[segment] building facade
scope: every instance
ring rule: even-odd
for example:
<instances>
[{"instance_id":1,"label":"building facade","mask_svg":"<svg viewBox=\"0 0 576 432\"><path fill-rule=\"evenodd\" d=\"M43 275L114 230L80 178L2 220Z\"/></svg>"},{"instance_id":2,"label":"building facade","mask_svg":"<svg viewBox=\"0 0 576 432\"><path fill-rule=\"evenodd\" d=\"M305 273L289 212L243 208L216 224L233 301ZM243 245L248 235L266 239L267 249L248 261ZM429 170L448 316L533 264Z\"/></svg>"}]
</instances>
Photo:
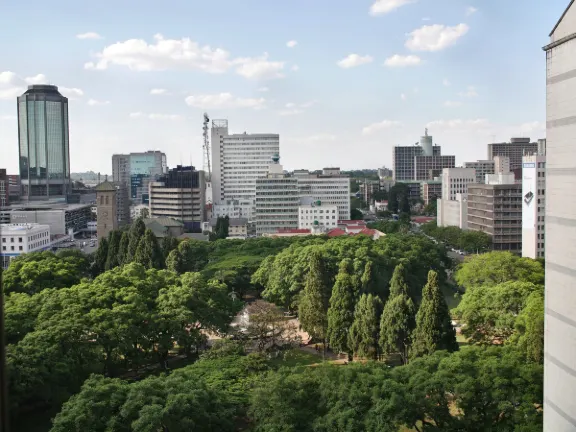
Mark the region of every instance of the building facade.
<instances>
[{"instance_id":1,"label":"building facade","mask_svg":"<svg viewBox=\"0 0 576 432\"><path fill-rule=\"evenodd\" d=\"M431 180L435 177L440 176L444 168L455 168L455 156L443 155L436 155L434 156L416 156L414 159L414 180L420 181L427 180Z\"/></svg>"},{"instance_id":2,"label":"building facade","mask_svg":"<svg viewBox=\"0 0 576 432\"><path fill-rule=\"evenodd\" d=\"M270 162L275 155L280 155L279 134L229 134L227 120L213 120L211 131L212 175L211 183L213 204L220 204L227 200L234 200L239 202L244 217L253 220L255 208L256 179L267 175Z\"/></svg>"},{"instance_id":3,"label":"building facade","mask_svg":"<svg viewBox=\"0 0 576 432\"><path fill-rule=\"evenodd\" d=\"M256 179L255 221L256 225L256 234L259 235L276 232L280 229L294 229L298 227L298 208L300 204L298 182L295 177L290 177L284 174L282 167L279 163L279 156L277 155L272 158L272 163L269 167L269 171L266 177Z\"/></svg>"},{"instance_id":4,"label":"building facade","mask_svg":"<svg viewBox=\"0 0 576 432\"><path fill-rule=\"evenodd\" d=\"M526 155L536 154L538 150L538 142L530 142L530 138L511 138L510 142L488 144L488 159L493 160L495 156L505 156L509 158L509 169L514 170L522 167L522 158Z\"/></svg>"},{"instance_id":5,"label":"building facade","mask_svg":"<svg viewBox=\"0 0 576 432\"><path fill-rule=\"evenodd\" d=\"M0 229L0 263L3 269L8 268L11 260L25 253L42 251L49 249L51 244L50 227L47 225L22 223L24 224L11 224L3 225Z\"/></svg>"},{"instance_id":6,"label":"building facade","mask_svg":"<svg viewBox=\"0 0 576 432\"><path fill-rule=\"evenodd\" d=\"M443 197L442 182L438 177L434 180L427 180L421 182L421 198L426 206L435 200L440 199Z\"/></svg>"},{"instance_id":7,"label":"building facade","mask_svg":"<svg viewBox=\"0 0 576 432\"><path fill-rule=\"evenodd\" d=\"M430 155L425 154L422 146L416 145L411 146L395 146L393 149L393 180L396 182L402 182L414 180L415 176L414 172L415 170L415 157L420 156L441 156L441 146L432 146L432 154Z\"/></svg>"},{"instance_id":8,"label":"building facade","mask_svg":"<svg viewBox=\"0 0 576 432\"><path fill-rule=\"evenodd\" d=\"M523 157L522 182L522 194L523 198L522 207L522 256L532 258L544 258L545 250L545 203L546 181L546 155L532 155Z\"/></svg>"},{"instance_id":9,"label":"building facade","mask_svg":"<svg viewBox=\"0 0 576 432\"><path fill-rule=\"evenodd\" d=\"M155 218L166 217L181 221L188 230L200 232L202 224L206 220L205 175L203 171L198 171L192 166L179 166L170 170L156 182L151 182L149 186L150 204L149 202L150 217Z\"/></svg>"},{"instance_id":10,"label":"building facade","mask_svg":"<svg viewBox=\"0 0 576 432\"><path fill-rule=\"evenodd\" d=\"M150 150L145 152L135 152L127 154L114 154L112 157L112 174L113 182L119 184L123 183L127 185L130 199L133 204L148 204L149 182L156 181L162 176L167 173L167 161L166 154L160 151L154 151Z\"/></svg>"},{"instance_id":11,"label":"building facade","mask_svg":"<svg viewBox=\"0 0 576 432\"><path fill-rule=\"evenodd\" d=\"M310 229L313 227L318 227L327 230L338 227L338 207L335 205L326 205L318 200L309 203L300 205L298 211L298 229Z\"/></svg>"},{"instance_id":12,"label":"building facade","mask_svg":"<svg viewBox=\"0 0 576 432\"><path fill-rule=\"evenodd\" d=\"M511 172L510 165L510 158L507 156L495 156L494 159L494 174L507 174Z\"/></svg>"},{"instance_id":13,"label":"building facade","mask_svg":"<svg viewBox=\"0 0 576 432\"><path fill-rule=\"evenodd\" d=\"M448 200L455 200L458 193L459 194L467 194L468 185L476 183L476 173L474 168L445 168L442 172L442 198Z\"/></svg>"},{"instance_id":14,"label":"building facade","mask_svg":"<svg viewBox=\"0 0 576 432\"><path fill-rule=\"evenodd\" d=\"M480 160L472 162L464 162L464 168L471 168L475 170L476 178L475 183L480 184L485 183L485 174L493 174L495 170L495 165L494 160Z\"/></svg>"},{"instance_id":15,"label":"building facade","mask_svg":"<svg viewBox=\"0 0 576 432\"><path fill-rule=\"evenodd\" d=\"M468 230L468 211L467 194L457 194L454 200L443 199L437 200L437 225L442 227L455 226L463 230Z\"/></svg>"},{"instance_id":16,"label":"building facade","mask_svg":"<svg viewBox=\"0 0 576 432\"><path fill-rule=\"evenodd\" d=\"M22 191L22 197L27 200L45 200L53 198L64 198L70 193L70 168L69 145L68 99L60 94L57 87L52 85L31 85L25 93L17 99L20 172Z\"/></svg>"},{"instance_id":17,"label":"building facade","mask_svg":"<svg viewBox=\"0 0 576 432\"><path fill-rule=\"evenodd\" d=\"M336 205L338 209L338 216L339 220L349 220L351 212L350 183L350 178L342 174L339 168L331 168L327 169L323 169L322 173L311 173L305 170L299 170L294 172L294 176L297 180L298 184L299 196L301 199L310 197L313 200L318 200L327 205Z\"/></svg>"},{"instance_id":18,"label":"building facade","mask_svg":"<svg viewBox=\"0 0 576 432\"><path fill-rule=\"evenodd\" d=\"M487 232L492 238L493 249L497 251L509 251L519 255L522 250L522 184L472 184L468 186L467 217L468 230Z\"/></svg>"},{"instance_id":19,"label":"building facade","mask_svg":"<svg viewBox=\"0 0 576 432\"><path fill-rule=\"evenodd\" d=\"M238 200L225 200L219 204L212 205L212 216L215 218L228 216L231 218L244 218L243 209Z\"/></svg>"},{"instance_id":20,"label":"building facade","mask_svg":"<svg viewBox=\"0 0 576 432\"><path fill-rule=\"evenodd\" d=\"M550 35L550 44L545 47L546 55L547 106L546 159L546 203L545 218L546 230L545 316L544 393L544 432L563 432L574 431L576 424L576 296L574 289L576 282L576 178L574 167L576 156L576 122L574 116L576 112L576 62L576 6L572 0Z\"/></svg>"},{"instance_id":21,"label":"building facade","mask_svg":"<svg viewBox=\"0 0 576 432\"><path fill-rule=\"evenodd\" d=\"M107 237L111 231L118 229L117 202L117 189L115 184L106 180L98 185L95 189L97 198L97 236L99 240Z\"/></svg>"},{"instance_id":22,"label":"building facade","mask_svg":"<svg viewBox=\"0 0 576 432\"><path fill-rule=\"evenodd\" d=\"M2 209L8 205L9 203L9 184L7 175L5 169L0 169L0 209Z\"/></svg>"}]
</instances>

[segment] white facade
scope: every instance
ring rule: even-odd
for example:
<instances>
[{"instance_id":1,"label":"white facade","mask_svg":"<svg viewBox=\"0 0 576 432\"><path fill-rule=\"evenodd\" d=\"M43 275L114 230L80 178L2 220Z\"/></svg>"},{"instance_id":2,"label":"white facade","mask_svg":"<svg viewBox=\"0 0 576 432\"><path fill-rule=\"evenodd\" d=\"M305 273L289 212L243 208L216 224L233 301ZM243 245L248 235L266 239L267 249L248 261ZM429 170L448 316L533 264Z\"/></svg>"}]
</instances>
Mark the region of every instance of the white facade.
<instances>
[{"instance_id":1,"label":"white facade","mask_svg":"<svg viewBox=\"0 0 576 432\"><path fill-rule=\"evenodd\" d=\"M131 220L135 220L140 217L143 216L142 213L143 210L149 214L149 206L144 204L138 204L140 205L136 205L130 206L130 212Z\"/></svg>"},{"instance_id":2,"label":"white facade","mask_svg":"<svg viewBox=\"0 0 576 432\"><path fill-rule=\"evenodd\" d=\"M463 230L468 230L467 221L467 194L458 194L454 200L439 199L437 202L437 225L442 227L455 226Z\"/></svg>"},{"instance_id":3,"label":"white facade","mask_svg":"<svg viewBox=\"0 0 576 432\"><path fill-rule=\"evenodd\" d=\"M320 174L311 174L306 171L295 171L294 175L298 182L299 194L300 198L310 198L321 201L323 205L336 205L338 209L338 220L349 220L351 211L350 198L350 178L341 175L339 170L334 169L330 169L330 175L326 169Z\"/></svg>"},{"instance_id":4,"label":"white facade","mask_svg":"<svg viewBox=\"0 0 576 432\"><path fill-rule=\"evenodd\" d=\"M495 164L494 160L479 160L472 162L465 162L464 165L465 168L471 168L475 169L476 175L476 183L481 184L485 183L485 174L494 174L495 170Z\"/></svg>"},{"instance_id":5,"label":"white facade","mask_svg":"<svg viewBox=\"0 0 576 432\"><path fill-rule=\"evenodd\" d=\"M531 155L523 157L522 184L522 193L523 197L522 210L522 256L532 258L544 258L545 244L545 196L546 180L545 176L546 164L546 156Z\"/></svg>"},{"instance_id":6,"label":"white facade","mask_svg":"<svg viewBox=\"0 0 576 432\"><path fill-rule=\"evenodd\" d=\"M455 200L457 194L466 194L467 190L468 184L476 183L476 173L474 168L444 168L442 172L442 199L447 200Z\"/></svg>"},{"instance_id":7,"label":"white facade","mask_svg":"<svg viewBox=\"0 0 576 432\"><path fill-rule=\"evenodd\" d=\"M319 201L305 205L300 205L298 212L298 228L301 229L311 228L314 226L319 226L328 229L336 228L338 225L338 207L335 205L326 205Z\"/></svg>"},{"instance_id":8,"label":"white facade","mask_svg":"<svg viewBox=\"0 0 576 432\"><path fill-rule=\"evenodd\" d=\"M497 174L506 174L510 173L510 158L507 156L494 156L494 173Z\"/></svg>"},{"instance_id":9,"label":"white facade","mask_svg":"<svg viewBox=\"0 0 576 432\"><path fill-rule=\"evenodd\" d=\"M246 217L243 213L243 209L240 205L239 201L235 200L225 200L219 204L213 204L212 209L212 216L215 218L228 216L231 218L237 218Z\"/></svg>"},{"instance_id":10,"label":"white facade","mask_svg":"<svg viewBox=\"0 0 576 432\"><path fill-rule=\"evenodd\" d=\"M574 168L576 157L576 64L576 7L572 1L551 34L550 44L546 47L547 114L546 151L546 203L545 218L546 230L545 316L544 393L544 432L573 432L576 428L576 219L576 172Z\"/></svg>"},{"instance_id":11,"label":"white facade","mask_svg":"<svg viewBox=\"0 0 576 432\"><path fill-rule=\"evenodd\" d=\"M211 133L212 171L212 196L213 204L220 204L226 200L237 200L242 210L242 217L246 217L250 220L254 218L255 206L256 179L267 176L270 161L276 155L280 155L279 134L235 134L229 135L227 120L213 120Z\"/></svg>"},{"instance_id":12,"label":"white facade","mask_svg":"<svg viewBox=\"0 0 576 432\"><path fill-rule=\"evenodd\" d=\"M11 260L25 253L45 250L50 248L51 241L50 234L50 226L37 224L5 224L0 226L0 252L2 268L7 268Z\"/></svg>"},{"instance_id":13,"label":"white facade","mask_svg":"<svg viewBox=\"0 0 576 432\"><path fill-rule=\"evenodd\" d=\"M497 185L514 184L516 183L515 176L513 173L504 174L500 173L493 174L487 174L485 177L485 184L490 185Z\"/></svg>"}]
</instances>

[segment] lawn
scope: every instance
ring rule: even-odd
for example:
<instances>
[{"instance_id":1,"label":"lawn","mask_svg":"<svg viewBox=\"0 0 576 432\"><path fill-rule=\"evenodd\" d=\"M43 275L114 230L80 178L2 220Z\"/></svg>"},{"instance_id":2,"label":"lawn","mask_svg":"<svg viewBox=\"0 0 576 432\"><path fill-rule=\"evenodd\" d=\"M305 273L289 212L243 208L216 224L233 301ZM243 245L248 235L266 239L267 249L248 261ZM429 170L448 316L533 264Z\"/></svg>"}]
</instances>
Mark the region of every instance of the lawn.
<instances>
[{"instance_id":1,"label":"lawn","mask_svg":"<svg viewBox=\"0 0 576 432\"><path fill-rule=\"evenodd\" d=\"M298 349L295 349L284 352L284 356L281 355L277 358L270 360L271 366L276 367L287 367L308 366L313 364L317 364L323 361L322 356L311 353L306 352Z\"/></svg>"}]
</instances>

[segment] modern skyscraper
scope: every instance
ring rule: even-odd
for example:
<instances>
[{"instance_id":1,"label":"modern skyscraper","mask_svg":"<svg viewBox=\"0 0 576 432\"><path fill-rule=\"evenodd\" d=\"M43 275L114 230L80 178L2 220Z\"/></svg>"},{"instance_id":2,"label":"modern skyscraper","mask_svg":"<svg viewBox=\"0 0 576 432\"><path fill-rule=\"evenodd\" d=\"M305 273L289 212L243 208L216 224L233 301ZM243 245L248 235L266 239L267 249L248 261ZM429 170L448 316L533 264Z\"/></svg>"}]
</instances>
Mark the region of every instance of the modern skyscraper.
<instances>
[{"instance_id":1,"label":"modern skyscraper","mask_svg":"<svg viewBox=\"0 0 576 432\"><path fill-rule=\"evenodd\" d=\"M167 160L165 152L155 151L138 152L127 154L114 154L112 157L112 175L114 183L125 183L129 190L129 197L134 204L148 204L148 198L149 183L157 180L167 172Z\"/></svg>"},{"instance_id":2,"label":"modern skyscraper","mask_svg":"<svg viewBox=\"0 0 576 432\"><path fill-rule=\"evenodd\" d=\"M65 198L70 192L69 126L68 121L68 99L60 94L57 86L49 85L31 85L23 95L17 98L20 171L23 199L30 200L45 200L53 198Z\"/></svg>"},{"instance_id":3,"label":"modern skyscraper","mask_svg":"<svg viewBox=\"0 0 576 432\"><path fill-rule=\"evenodd\" d=\"M546 207L545 212L546 236L545 259L546 264L545 283L544 413L544 432L567 432L576 430L576 259L576 190L575 186L576 136L576 65L575 61L576 43L576 6L572 0L550 35L550 42L544 49L546 53L547 112L546 173Z\"/></svg>"},{"instance_id":4,"label":"modern skyscraper","mask_svg":"<svg viewBox=\"0 0 576 432\"><path fill-rule=\"evenodd\" d=\"M509 157L509 168L511 171L522 167L522 157L526 155L536 154L538 150L538 142L530 142L530 138L511 138L510 143L494 143L488 144L488 159L493 160L495 156L505 156Z\"/></svg>"},{"instance_id":5,"label":"modern skyscraper","mask_svg":"<svg viewBox=\"0 0 576 432\"><path fill-rule=\"evenodd\" d=\"M255 209L256 189L256 179L267 176L270 163L273 157L280 153L279 134L228 134L228 120L213 120L211 134L212 170L212 202L216 205L228 200L237 200L242 210L243 216L253 221Z\"/></svg>"}]
</instances>

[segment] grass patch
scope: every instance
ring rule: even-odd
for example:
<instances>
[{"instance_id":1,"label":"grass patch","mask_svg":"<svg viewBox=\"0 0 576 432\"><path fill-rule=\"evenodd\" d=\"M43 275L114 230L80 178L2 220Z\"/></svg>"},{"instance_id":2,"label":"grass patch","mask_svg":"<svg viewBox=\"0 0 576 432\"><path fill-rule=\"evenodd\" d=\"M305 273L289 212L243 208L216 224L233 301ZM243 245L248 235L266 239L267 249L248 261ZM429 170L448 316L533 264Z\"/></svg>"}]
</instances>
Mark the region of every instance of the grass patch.
<instances>
[{"instance_id":1,"label":"grass patch","mask_svg":"<svg viewBox=\"0 0 576 432\"><path fill-rule=\"evenodd\" d=\"M288 367L307 366L319 363L323 361L322 356L311 353L306 352L298 349L294 349L285 352L281 354L276 358L270 360L270 365L273 367Z\"/></svg>"}]
</instances>

